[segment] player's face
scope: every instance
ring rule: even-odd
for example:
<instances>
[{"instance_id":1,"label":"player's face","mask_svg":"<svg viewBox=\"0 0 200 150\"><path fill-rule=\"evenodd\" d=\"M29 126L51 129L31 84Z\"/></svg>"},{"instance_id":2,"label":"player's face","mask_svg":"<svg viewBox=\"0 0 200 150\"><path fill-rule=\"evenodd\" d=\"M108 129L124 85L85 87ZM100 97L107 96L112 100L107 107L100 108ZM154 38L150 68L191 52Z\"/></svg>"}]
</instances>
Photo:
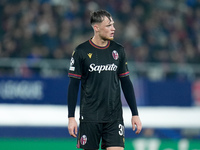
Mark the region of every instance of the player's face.
<instances>
[{"instance_id":1,"label":"player's face","mask_svg":"<svg viewBox=\"0 0 200 150\"><path fill-rule=\"evenodd\" d=\"M109 18L112 20L110 20L106 17L105 16L103 22L99 24L99 35L101 39L106 40L113 40L114 38L114 34L115 30L114 26L114 22L112 18Z\"/></svg>"}]
</instances>

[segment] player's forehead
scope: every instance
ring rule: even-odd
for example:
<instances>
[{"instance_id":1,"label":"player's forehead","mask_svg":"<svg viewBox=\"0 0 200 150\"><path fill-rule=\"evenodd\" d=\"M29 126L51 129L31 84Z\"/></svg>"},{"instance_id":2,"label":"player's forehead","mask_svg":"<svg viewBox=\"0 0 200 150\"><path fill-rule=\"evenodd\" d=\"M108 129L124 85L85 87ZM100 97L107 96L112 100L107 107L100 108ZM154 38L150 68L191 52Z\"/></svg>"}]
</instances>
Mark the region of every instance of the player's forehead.
<instances>
[{"instance_id":1,"label":"player's forehead","mask_svg":"<svg viewBox=\"0 0 200 150\"><path fill-rule=\"evenodd\" d=\"M109 19L106 15L105 17L104 15L102 23L110 24L114 24L114 21L112 17L109 17Z\"/></svg>"}]
</instances>

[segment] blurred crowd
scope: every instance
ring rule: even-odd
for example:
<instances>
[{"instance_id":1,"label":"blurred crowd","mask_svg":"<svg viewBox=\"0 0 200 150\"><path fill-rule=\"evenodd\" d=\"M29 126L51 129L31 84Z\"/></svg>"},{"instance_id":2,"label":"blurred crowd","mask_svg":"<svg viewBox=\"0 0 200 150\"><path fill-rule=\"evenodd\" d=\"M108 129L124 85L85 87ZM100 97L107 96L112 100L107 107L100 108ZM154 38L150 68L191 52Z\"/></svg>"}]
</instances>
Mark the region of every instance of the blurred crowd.
<instances>
[{"instance_id":1,"label":"blurred crowd","mask_svg":"<svg viewBox=\"0 0 200 150\"><path fill-rule=\"evenodd\" d=\"M90 25L90 12L99 9L106 9L111 13L114 19L116 31L114 40L124 45L126 50L128 59L133 60L136 62L153 62L192 63L200 63L200 0L169 0L165 1L161 0L84 0L0 0L0 58L5 58L9 57L14 58L51 58L55 59L70 58L72 51L78 44L87 40L92 37L93 31Z\"/></svg>"}]
</instances>

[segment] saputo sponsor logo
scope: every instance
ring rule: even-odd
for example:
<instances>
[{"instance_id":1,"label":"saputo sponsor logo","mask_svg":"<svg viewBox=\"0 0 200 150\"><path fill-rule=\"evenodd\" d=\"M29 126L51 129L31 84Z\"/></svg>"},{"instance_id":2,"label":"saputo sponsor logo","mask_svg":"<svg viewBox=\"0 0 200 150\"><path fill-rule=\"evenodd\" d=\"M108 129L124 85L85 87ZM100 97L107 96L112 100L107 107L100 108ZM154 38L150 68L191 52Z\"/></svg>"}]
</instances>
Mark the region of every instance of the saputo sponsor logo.
<instances>
[{"instance_id":1,"label":"saputo sponsor logo","mask_svg":"<svg viewBox=\"0 0 200 150\"><path fill-rule=\"evenodd\" d=\"M117 66L113 63L114 64L99 65L95 65L93 62L92 64L90 64L89 70L90 72L97 71L99 73L101 73L103 71L116 71L117 70Z\"/></svg>"}]
</instances>

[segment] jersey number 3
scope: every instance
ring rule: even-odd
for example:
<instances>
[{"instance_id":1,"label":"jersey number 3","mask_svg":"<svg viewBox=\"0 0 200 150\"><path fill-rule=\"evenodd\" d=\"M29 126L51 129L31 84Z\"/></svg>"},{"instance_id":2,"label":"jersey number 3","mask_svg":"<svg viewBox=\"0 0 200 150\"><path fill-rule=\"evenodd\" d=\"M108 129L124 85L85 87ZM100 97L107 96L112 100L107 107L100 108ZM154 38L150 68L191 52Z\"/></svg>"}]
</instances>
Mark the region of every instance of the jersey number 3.
<instances>
[{"instance_id":1,"label":"jersey number 3","mask_svg":"<svg viewBox=\"0 0 200 150\"><path fill-rule=\"evenodd\" d=\"M124 136L124 126L121 124L119 124L118 128L119 126L119 134L120 136Z\"/></svg>"}]
</instances>

